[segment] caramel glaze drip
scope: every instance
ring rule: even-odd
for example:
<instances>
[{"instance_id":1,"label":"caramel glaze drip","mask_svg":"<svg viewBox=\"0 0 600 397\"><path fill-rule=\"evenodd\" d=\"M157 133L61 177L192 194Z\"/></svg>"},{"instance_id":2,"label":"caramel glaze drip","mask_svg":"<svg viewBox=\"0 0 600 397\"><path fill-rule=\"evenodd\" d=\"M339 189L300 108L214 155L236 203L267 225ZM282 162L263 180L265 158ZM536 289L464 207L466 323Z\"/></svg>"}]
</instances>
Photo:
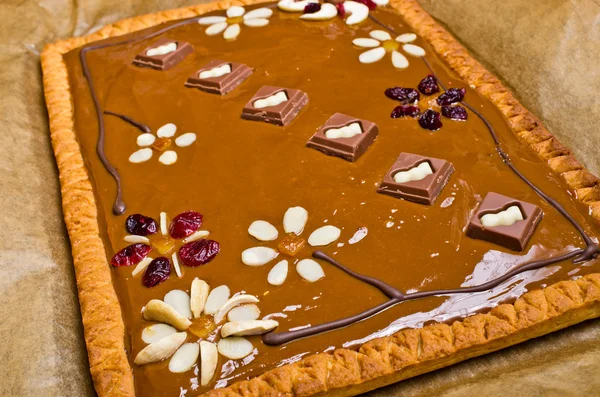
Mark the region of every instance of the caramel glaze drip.
<instances>
[{"instance_id":1,"label":"caramel glaze drip","mask_svg":"<svg viewBox=\"0 0 600 397\"><path fill-rule=\"evenodd\" d=\"M281 345L298 339L341 328L366 319L402 302L436 296L482 292L493 289L512 277L523 272L534 270L573 258L576 264L591 260L600 253L600 246L593 241L583 228L566 210L563 206L536 186L523 174L516 167L511 161L509 156L503 149L495 131L490 122L479 112L465 101L460 102L480 119L488 129L496 147L496 151L506 165L522 180L572 224L582 237L586 245L585 249L576 249L566 254L557 257L534 261L522 265L493 280L477 286L453 289L425 291L405 295L400 291L389 285L377 279L359 274L346 267L321 251L313 251L313 257L328 262L353 277L377 288L390 299L379 305L356 315L310 327L297 330L277 333L273 332L266 334L261 338L266 345ZM437 77L430 64L425 58L421 57L428 69L446 92L447 88ZM398 35L393 28L370 15L370 19L392 33Z\"/></svg>"}]
</instances>

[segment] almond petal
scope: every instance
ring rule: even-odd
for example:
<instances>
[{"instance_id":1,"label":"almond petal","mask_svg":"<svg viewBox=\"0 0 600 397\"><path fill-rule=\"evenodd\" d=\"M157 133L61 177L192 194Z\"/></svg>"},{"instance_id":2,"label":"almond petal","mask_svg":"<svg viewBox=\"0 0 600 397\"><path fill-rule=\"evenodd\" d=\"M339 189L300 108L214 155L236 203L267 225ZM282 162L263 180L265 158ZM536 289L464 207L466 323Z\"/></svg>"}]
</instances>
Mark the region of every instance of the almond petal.
<instances>
[{"instance_id":1,"label":"almond petal","mask_svg":"<svg viewBox=\"0 0 600 397\"><path fill-rule=\"evenodd\" d=\"M241 359L249 355L254 349L252 343L246 339L241 337L229 337L220 340L217 345L219 353L226 357L230 359Z\"/></svg>"},{"instance_id":2,"label":"almond petal","mask_svg":"<svg viewBox=\"0 0 600 397\"><path fill-rule=\"evenodd\" d=\"M152 157L153 151L152 153L152 149L148 148L144 148L136 151L130 155L129 160L132 163L139 163L144 162L148 160Z\"/></svg>"},{"instance_id":3,"label":"almond petal","mask_svg":"<svg viewBox=\"0 0 600 397\"><path fill-rule=\"evenodd\" d=\"M169 325L160 323L154 324L147 327L142 331L141 337L144 342L148 344L154 343L167 336L177 333L177 330Z\"/></svg>"},{"instance_id":4,"label":"almond petal","mask_svg":"<svg viewBox=\"0 0 600 397\"><path fill-rule=\"evenodd\" d=\"M260 315L260 311L257 305L253 304L247 304L232 308L228 313L227 316L228 321L236 321L257 320Z\"/></svg>"},{"instance_id":5,"label":"almond petal","mask_svg":"<svg viewBox=\"0 0 600 397\"><path fill-rule=\"evenodd\" d=\"M298 206L289 208L284 215L283 222L284 229L286 233L294 233L300 235L304 229L308 218L308 212L303 207Z\"/></svg>"},{"instance_id":6,"label":"almond petal","mask_svg":"<svg viewBox=\"0 0 600 397\"><path fill-rule=\"evenodd\" d=\"M376 62L383 58L386 52L384 48L382 47L378 47L364 52L359 55L359 61L364 64L368 64Z\"/></svg>"},{"instance_id":7,"label":"almond petal","mask_svg":"<svg viewBox=\"0 0 600 397\"><path fill-rule=\"evenodd\" d=\"M190 298L188 294L184 291L175 289L167 293L164 297L163 301L177 310L178 313L187 318L191 318L192 314L190 306Z\"/></svg>"},{"instance_id":8,"label":"almond petal","mask_svg":"<svg viewBox=\"0 0 600 397\"><path fill-rule=\"evenodd\" d=\"M172 123L169 123L162 126L158 129L156 133L159 138L169 138L174 136L177 130L177 129L176 125Z\"/></svg>"},{"instance_id":9,"label":"almond petal","mask_svg":"<svg viewBox=\"0 0 600 397\"><path fill-rule=\"evenodd\" d=\"M190 307L194 318L200 317L205 307L206 302L209 294L210 288L208 284L204 281L200 279L196 278L192 281L190 292Z\"/></svg>"},{"instance_id":10,"label":"almond petal","mask_svg":"<svg viewBox=\"0 0 600 397\"><path fill-rule=\"evenodd\" d=\"M296 269L299 275L306 280L310 282L314 282L324 277L325 275L323 270L320 264L315 261L311 259L303 259L296 264Z\"/></svg>"},{"instance_id":11,"label":"almond petal","mask_svg":"<svg viewBox=\"0 0 600 397\"><path fill-rule=\"evenodd\" d=\"M246 250L242 252L241 258L243 263L249 266L261 266L269 262L274 259L278 256L278 252L272 248L264 247L253 247Z\"/></svg>"},{"instance_id":12,"label":"almond petal","mask_svg":"<svg viewBox=\"0 0 600 397\"><path fill-rule=\"evenodd\" d=\"M378 40L382 42L384 41L391 40L391 37L389 33L385 31L381 30L374 30L369 33L369 34L372 38Z\"/></svg>"},{"instance_id":13,"label":"almond petal","mask_svg":"<svg viewBox=\"0 0 600 397\"><path fill-rule=\"evenodd\" d=\"M351 42L355 45L362 48L374 48L380 46L381 43L379 41L372 38L356 38Z\"/></svg>"},{"instance_id":14,"label":"almond petal","mask_svg":"<svg viewBox=\"0 0 600 397\"><path fill-rule=\"evenodd\" d=\"M239 336L262 335L274 329L279 325L277 321L273 320L247 320L245 321L239 321L229 322L223 325L221 329L221 334L224 339L230 336Z\"/></svg>"},{"instance_id":15,"label":"almond petal","mask_svg":"<svg viewBox=\"0 0 600 397\"><path fill-rule=\"evenodd\" d=\"M175 144L179 147L185 147L189 146L193 143L195 142L197 137L195 133L189 132L184 134L183 134L176 138L175 140Z\"/></svg>"},{"instance_id":16,"label":"almond petal","mask_svg":"<svg viewBox=\"0 0 600 397\"><path fill-rule=\"evenodd\" d=\"M199 18L197 22L201 25L212 25L220 23L226 22L227 18L222 16L207 16L209 17L205 17Z\"/></svg>"},{"instance_id":17,"label":"almond petal","mask_svg":"<svg viewBox=\"0 0 600 397\"><path fill-rule=\"evenodd\" d=\"M139 263L136 266L132 272L132 276L134 277L145 270L153 260L153 258L147 257L146 257Z\"/></svg>"},{"instance_id":18,"label":"almond petal","mask_svg":"<svg viewBox=\"0 0 600 397\"><path fill-rule=\"evenodd\" d=\"M404 69L408 67L409 66L409 62L407 58L404 55L397 51L393 51L391 57L393 66L398 69Z\"/></svg>"},{"instance_id":19,"label":"almond petal","mask_svg":"<svg viewBox=\"0 0 600 397\"><path fill-rule=\"evenodd\" d=\"M150 241L147 237L143 236L132 235L129 235L125 236L124 241L132 244L139 243L150 245Z\"/></svg>"},{"instance_id":20,"label":"almond petal","mask_svg":"<svg viewBox=\"0 0 600 397\"><path fill-rule=\"evenodd\" d=\"M225 285L221 285L212 290L208 296L204 309L204 313L208 315L216 313L220 307L221 307L226 303L229 298L230 294L229 288Z\"/></svg>"},{"instance_id":21,"label":"almond petal","mask_svg":"<svg viewBox=\"0 0 600 397\"><path fill-rule=\"evenodd\" d=\"M239 24L235 24L228 26L224 33L223 36L226 40L231 40L236 38L240 33L241 29Z\"/></svg>"},{"instance_id":22,"label":"almond petal","mask_svg":"<svg viewBox=\"0 0 600 397\"><path fill-rule=\"evenodd\" d=\"M329 244L335 241L340 237L341 231L340 229L334 226L330 225L326 225L317 229L310 235L308 239L308 243L312 246L324 246Z\"/></svg>"},{"instance_id":23,"label":"almond petal","mask_svg":"<svg viewBox=\"0 0 600 397\"><path fill-rule=\"evenodd\" d=\"M246 295L241 295L235 296L231 298L224 303L214 315L214 320L215 324L219 324L223 320L225 316L232 308L241 304L248 303L256 303L260 301L254 296L245 294Z\"/></svg>"},{"instance_id":24,"label":"almond petal","mask_svg":"<svg viewBox=\"0 0 600 397\"><path fill-rule=\"evenodd\" d=\"M177 255L177 253L173 253L172 256L172 262L177 276L181 279L182 275L181 269Z\"/></svg>"},{"instance_id":25,"label":"almond petal","mask_svg":"<svg viewBox=\"0 0 600 397\"><path fill-rule=\"evenodd\" d=\"M238 6L231 6L226 10L226 14L228 18L235 18L240 17L244 15L245 11L244 7Z\"/></svg>"},{"instance_id":26,"label":"almond petal","mask_svg":"<svg viewBox=\"0 0 600 397\"><path fill-rule=\"evenodd\" d=\"M149 321L153 321L162 322L173 326L180 331L186 330L191 324L189 320L168 304L162 301L153 298L142 310L143 318Z\"/></svg>"},{"instance_id":27,"label":"almond petal","mask_svg":"<svg viewBox=\"0 0 600 397\"><path fill-rule=\"evenodd\" d=\"M146 147L151 145L155 142L156 138L153 134L149 133L142 133L137 137L136 142L138 146L142 147Z\"/></svg>"},{"instance_id":28,"label":"almond petal","mask_svg":"<svg viewBox=\"0 0 600 397\"><path fill-rule=\"evenodd\" d=\"M210 232L205 230L199 230L184 239L183 240L184 243L192 242L201 239L208 237L210 234Z\"/></svg>"},{"instance_id":29,"label":"almond petal","mask_svg":"<svg viewBox=\"0 0 600 397\"><path fill-rule=\"evenodd\" d=\"M246 20L259 19L269 18L271 17L273 13L272 9L263 7L263 8L254 9L243 15L243 18L246 22Z\"/></svg>"},{"instance_id":30,"label":"almond petal","mask_svg":"<svg viewBox=\"0 0 600 397\"><path fill-rule=\"evenodd\" d=\"M177 161L178 157L177 153L172 150L168 150L164 152L159 156L159 162L160 162L165 165L169 165L173 164Z\"/></svg>"},{"instance_id":31,"label":"almond petal","mask_svg":"<svg viewBox=\"0 0 600 397\"><path fill-rule=\"evenodd\" d=\"M200 344L201 368L200 373L200 383L202 387L208 385L214 376L218 362L218 353L216 345L213 343L205 341L201 341Z\"/></svg>"},{"instance_id":32,"label":"almond petal","mask_svg":"<svg viewBox=\"0 0 600 397\"><path fill-rule=\"evenodd\" d=\"M285 280L286 280L288 272L288 260L282 260L275 265L271 270L268 275L268 280L269 284L274 285L282 285Z\"/></svg>"},{"instance_id":33,"label":"almond petal","mask_svg":"<svg viewBox=\"0 0 600 397\"><path fill-rule=\"evenodd\" d=\"M416 45L410 44L404 44L403 46L403 50L407 53L414 56L421 57L425 55L425 50L422 48Z\"/></svg>"},{"instance_id":34,"label":"almond petal","mask_svg":"<svg viewBox=\"0 0 600 397\"><path fill-rule=\"evenodd\" d=\"M269 20L268 19L260 18L256 18L258 19L254 19L244 20L243 24L249 27L261 27L265 26L269 24Z\"/></svg>"},{"instance_id":35,"label":"almond petal","mask_svg":"<svg viewBox=\"0 0 600 397\"><path fill-rule=\"evenodd\" d=\"M224 21L224 22L215 23L215 24L209 26L205 31L206 34L210 36L216 35L222 32L228 27L228 23Z\"/></svg>"},{"instance_id":36,"label":"almond petal","mask_svg":"<svg viewBox=\"0 0 600 397\"><path fill-rule=\"evenodd\" d=\"M406 34L402 34L396 37L396 41L403 43L409 43L413 41L417 38L417 35L413 33L404 33Z\"/></svg>"},{"instance_id":37,"label":"almond petal","mask_svg":"<svg viewBox=\"0 0 600 397\"><path fill-rule=\"evenodd\" d=\"M139 352L133 362L137 365L143 365L161 361L173 355L178 348L184 343L187 337L187 332L178 332L165 337L156 342L152 343Z\"/></svg>"},{"instance_id":38,"label":"almond petal","mask_svg":"<svg viewBox=\"0 0 600 397\"><path fill-rule=\"evenodd\" d=\"M250 225L248 229L248 233L252 236L261 241L272 241L278 238L278 231L273 225L266 221L261 220L257 220Z\"/></svg>"},{"instance_id":39,"label":"almond petal","mask_svg":"<svg viewBox=\"0 0 600 397\"><path fill-rule=\"evenodd\" d=\"M169 363L168 367L170 372L175 373L183 373L188 371L196 364L199 354L200 347L198 343L185 343L174 353Z\"/></svg>"}]
</instances>

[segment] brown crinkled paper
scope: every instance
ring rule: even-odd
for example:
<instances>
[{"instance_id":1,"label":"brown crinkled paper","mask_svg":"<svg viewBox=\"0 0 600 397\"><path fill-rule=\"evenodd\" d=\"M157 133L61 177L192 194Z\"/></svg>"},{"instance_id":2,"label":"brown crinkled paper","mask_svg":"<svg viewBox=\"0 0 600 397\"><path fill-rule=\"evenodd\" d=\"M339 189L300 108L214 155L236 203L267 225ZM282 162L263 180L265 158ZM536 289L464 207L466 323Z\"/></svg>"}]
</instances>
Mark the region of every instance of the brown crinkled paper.
<instances>
[{"instance_id":1,"label":"brown crinkled paper","mask_svg":"<svg viewBox=\"0 0 600 397\"><path fill-rule=\"evenodd\" d=\"M47 117L43 100L38 56L43 44L76 35L82 35L123 18L198 3L192 0L145 1L141 0L90 0L79 4L62 0L51 2L26 0L19 2L3 2L0 6L3 22L0 26L0 120L0 212L3 226L0 230L0 318L1 396L94 396L87 364L69 245L62 216L57 172L49 140ZM600 5L592 1L530 1L508 0L503 2L452 0L441 1L421 0L423 7L469 48L472 54L511 88L522 103L542 119L544 125L582 161L592 173L600 174L600 132L596 126L600 116L600 74L596 65L600 56ZM467 396L476 394L488 396L521 395L568 396L595 395L600 388L600 320L594 320L529 342L372 392L371 396Z\"/></svg>"}]
</instances>

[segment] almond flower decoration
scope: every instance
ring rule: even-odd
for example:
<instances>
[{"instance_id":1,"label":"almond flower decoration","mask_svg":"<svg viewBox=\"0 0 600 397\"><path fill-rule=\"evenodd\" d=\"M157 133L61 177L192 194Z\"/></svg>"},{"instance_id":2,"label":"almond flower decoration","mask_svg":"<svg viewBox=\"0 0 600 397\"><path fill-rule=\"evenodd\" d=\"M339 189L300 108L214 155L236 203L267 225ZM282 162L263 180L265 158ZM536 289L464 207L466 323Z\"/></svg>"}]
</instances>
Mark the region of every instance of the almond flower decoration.
<instances>
[{"instance_id":1,"label":"almond flower decoration","mask_svg":"<svg viewBox=\"0 0 600 397\"><path fill-rule=\"evenodd\" d=\"M117 252L109 262L116 267L137 265L132 272L133 277L143 272L142 283L149 288L153 287L167 280L171 275L171 265L180 279L183 275L179 260L187 267L197 267L208 263L216 257L220 250L220 246L218 242L206 239L210 233L205 230L199 230L204 216L196 211L187 211L178 215L169 223L165 212L160 212L160 228L153 218L139 214L130 215L126 221L126 229L130 234L123 239L130 245ZM175 246L179 239L183 243L176 253ZM154 259L148 256L153 251L160 255Z\"/></svg>"},{"instance_id":2,"label":"almond flower decoration","mask_svg":"<svg viewBox=\"0 0 600 397\"><path fill-rule=\"evenodd\" d=\"M354 45L361 48L371 48L360 54L359 59L361 63L367 64L376 62L382 59L386 53L391 53L391 58L393 66L398 69L406 69L409 65L409 61L399 50L401 45L403 51L410 55L417 57L421 57L425 55L425 50L417 45L411 44L417 37L415 33L409 33L401 34L393 40L388 32L381 30L374 30L369 33L370 38L357 38L352 41Z\"/></svg>"},{"instance_id":3,"label":"almond flower decoration","mask_svg":"<svg viewBox=\"0 0 600 397\"><path fill-rule=\"evenodd\" d=\"M308 213L303 207L291 207L285 212L283 220L283 227L286 235L279 243L277 249L263 246L252 247L242 252L241 258L243 263L249 266L263 266L278 257L280 253L290 257L296 256L305 245L306 241L301 236L308 218ZM339 239L341 232L339 228L331 225L326 225L317 229L310 234L307 241L313 247L329 245ZM280 236L277 228L267 221L258 220L249 225L248 233L261 242L274 241ZM301 277L309 282L314 282L324 277L324 272L320 264L312 259L302 259L296 263L296 270ZM268 275L268 282L273 285L282 285L288 276L288 260L283 259L272 268Z\"/></svg>"},{"instance_id":4,"label":"almond flower decoration","mask_svg":"<svg viewBox=\"0 0 600 397\"><path fill-rule=\"evenodd\" d=\"M262 27L269 24L269 19L274 12L268 8L261 8L255 9L246 13L245 8L241 6L231 6L226 11L226 16L211 16L199 18L197 22L201 25L209 25L205 32L209 36L217 35L223 32L223 37L227 40L233 40L240 34L241 28L241 23L248 27Z\"/></svg>"},{"instance_id":5,"label":"almond flower decoration","mask_svg":"<svg viewBox=\"0 0 600 397\"><path fill-rule=\"evenodd\" d=\"M252 295L240 293L230 297L230 289L224 284L213 289L203 280L196 278L192 281L189 292L177 289L172 290L165 295L163 300L151 299L142 310L142 315L145 320L155 322L143 329L141 339L148 345L135 356L134 363L139 366L162 361L170 358L168 366L169 371L175 373L185 373L196 367L200 375L200 386L207 386L213 379L219 360L219 354L231 360L240 360L256 352L254 346L245 336L265 334L280 325L275 320L259 320L260 311L257 305L259 299Z\"/></svg>"},{"instance_id":6,"label":"almond flower decoration","mask_svg":"<svg viewBox=\"0 0 600 397\"><path fill-rule=\"evenodd\" d=\"M347 16L346 21L346 25L356 25L366 20L369 15L369 11L388 4L390 0L368 0L346 1L339 3L335 5L327 2L321 3L317 0L303 0L299 1L291 0L280 0L278 3L278 8L283 11L290 12L303 12L299 19L310 21L321 21L331 19L339 15L342 19Z\"/></svg>"},{"instance_id":7,"label":"almond flower decoration","mask_svg":"<svg viewBox=\"0 0 600 397\"><path fill-rule=\"evenodd\" d=\"M163 164L170 165L176 162L178 158L177 153L173 150L168 150L174 142L177 147L188 147L196 141L196 134L192 132L185 133L173 139L177 131L176 125L172 123L168 123L159 128L155 135L149 132L140 134L137 138L136 142L141 148L130 155L129 161L133 163L140 163L145 162L151 159L153 155L153 151L162 152L158 160Z\"/></svg>"}]
</instances>

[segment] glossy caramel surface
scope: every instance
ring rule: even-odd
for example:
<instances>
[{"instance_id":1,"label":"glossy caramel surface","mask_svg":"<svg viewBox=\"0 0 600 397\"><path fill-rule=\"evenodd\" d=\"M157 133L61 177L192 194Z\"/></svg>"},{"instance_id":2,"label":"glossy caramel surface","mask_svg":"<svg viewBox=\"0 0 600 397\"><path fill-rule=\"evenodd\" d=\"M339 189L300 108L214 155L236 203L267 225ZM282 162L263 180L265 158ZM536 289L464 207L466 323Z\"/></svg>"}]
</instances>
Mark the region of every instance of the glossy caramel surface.
<instances>
[{"instance_id":1,"label":"glossy caramel surface","mask_svg":"<svg viewBox=\"0 0 600 397\"><path fill-rule=\"evenodd\" d=\"M393 68L388 54L376 64L360 64L357 55L366 50L354 47L351 40L383 27L371 19L351 28L338 18L322 22L305 22L276 9L267 27L243 28L238 39L226 42L221 35L207 36L197 22L178 27L152 39L90 51L86 57L101 107L149 125L154 132L165 123L176 123L179 133L195 132L199 139L189 147L177 149L179 160L169 167L157 162L158 154L145 163L131 164L127 157L136 150L139 130L117 118L105 115L107 158L121 173L126 214L116 217L112 212L116 184L96 156L98 125L89 90L81 70L78 49L66 55L74 101L76 131L95 191L108 258L126 246L124 221L129 214L140 213L158 219L162 210L171 218L188 209L204 214L203 228L222 245L220 254L209 265L184 269L183 279L173 273L167 281L149 290L141 284L141 276L131 277L132 267L113 268L113 279L122 306L136 387L140 396L195 395L206 390L198 386L197 370L172 375L165 362L137 367L132 360L145 345L139 335L149 323L141 318L141 309L150 299L162 299L170 289L189 289L194 276L206 280L213 288L226 283L233 293L243 291L258 296L261 315L278 314L279 331L347 317L386 301L383 293L322 262L326 277L309 284L295 272L293 261L310 257L313 248L307 245L290 263L288 279L278 288L267 283L267 274L277 260L261 267L248 267L239 260L243 249L261 245L275 248L284 234L281 220L287 208L300 205L310 214L303 236L328 223L342 229L341 238L322 250L357 272L377 278L407 293L481 284L532 258L544 258L585 246L573 226L504 165L483 122L471 112L466 123L443 119L444 127L436 132L425 131L412 119L391 119L389 115L397 104L382 93L392 86L415 87L430 71L420 59L408 56L410 64L404 71ZM227 360L221 355L216 377L208 387L222 387L237 380L252 377L287 362L335 347L352 347L373 338L432 321L448 321L520 296L525 290L599 270L598 260L577 266L567 262L519 275L491 291L465 296L436 297L399 304L371 318L348 327L275 347L264 346L259 337L250 337L256 352L242 360ZM546 193L560 202L593 237L600 231L561 180L532 151L519 142L498 110L450 72L420 37L414 43L423 47L436 75L447 87L467 87L465 101L477 108L492 125L517 168ZM542 207L544 216L523 254L490 243L468 238L463 232L471 213L490 190ZM414 203L375 193L377 185L402 151L449 160L456 170L433 207ZM305 147L308 138L336 111L377 123L380 132L376 141L355 164ZM242 108L263 84L298 89L309 94L309 103L289 126L283 127L240 119ZM183 86L191 74L213 59L244 63L255 71L242 85L223 97ZM131 63L136 54L161 37L186 41L194 47L194 54L166 72L138 67ZM247 233L248 225L259 218L278 227L279 240L262 244ZM399 16L381 8L371 13L399 34L411 31ZM347 243L359 227L367 227L368 235L355 245ZM130 35L141 37L164 26ZM426 110L428 99L422 95L419 107Z\"/></svg>"}]
</instances>

